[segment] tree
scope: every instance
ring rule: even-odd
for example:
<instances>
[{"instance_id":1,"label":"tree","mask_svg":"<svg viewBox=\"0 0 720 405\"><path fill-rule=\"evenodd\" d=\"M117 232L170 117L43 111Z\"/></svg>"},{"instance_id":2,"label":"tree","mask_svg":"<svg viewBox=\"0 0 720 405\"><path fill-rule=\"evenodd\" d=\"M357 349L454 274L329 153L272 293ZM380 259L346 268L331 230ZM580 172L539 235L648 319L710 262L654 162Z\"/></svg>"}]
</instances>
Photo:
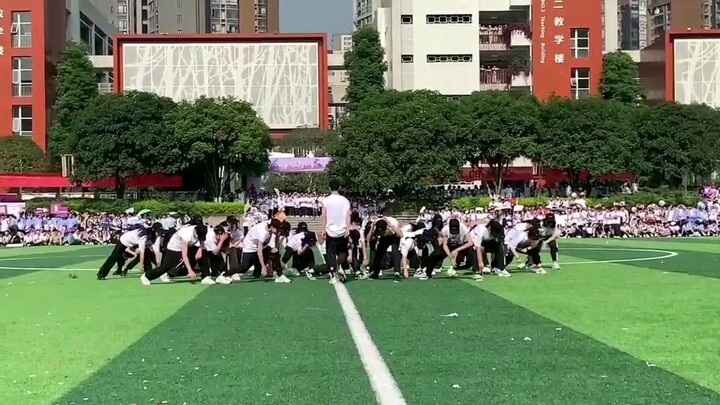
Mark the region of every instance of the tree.
<instances>
[{"instance_id":1,"label":"tree","mask_svg":"<svg viewBox=\"0 0 720 405\"><path fill-rule=\"evenodd\" d=\"M177 107L173 100L150 93L133 91L123 94L108 94L97 97L91 104L76 117L77 122L73 127L76 138L74 180L79 181L101 180L112 177L116 179L115 190L118 198L122 198L125 192L127 179L137 174L160 173L175 174L183 167L183 154L174 139L174 130L171 119Z\"/></svg>"},{"instance_id":2,"label":"tree","mask_svg":"<svg viewBox=\"0 0 720 405\"><path fill-rule=\"evenodd\" d=\"M287 135L279 139L275 140L274 145L280 152L287 153L293 153L297 156L307 156L310 152L316 157L324 157L328 156L328 150L331 144L337 137L337 133L333 131L325 131L315 128L299 128L289 132Z\"/></svg>"},{"instance_id":3,"label":"tree","mask_svg":"<svg viewBox=\"0 0 720 405\"><path fill-rule=\"evenodd\" d=\"M352 49L345 53L345 67L347 71L348 81L347 93L345 98L348 103L348 110L351 111L366 99L376 96L385 90L385 73L387 69L387 65L384 59L384 50L380 41L380 36L377 30L369 25L354 31L352 38Z\"/></svg>"},{"instance_id":4,"label":"tree","mask_svg":"<svg viewBox=\"0 0 720 405\"><path fill-rule=\"evenodd\" d=\"M0 173L11 174L44 172L48 167L48 163L43 152L37 144L33 141L31 137L17 136L5 136L0 138Z\"/></svg>"},{"instance_id":5,"label":"tree","mask_svg":"<svg viewBox=\"0 0 720 405\"><path fill-rule=\"evenodd\" d=\"M633 122L634 107L618 102L593 97L579 100L573 100L558 98L551 99L541 110L542 128L538 133L537 148L534 154L539 157L544 164L551 167L564 170L573 186L578 187L581 172L587 171L591 177L609 173L631 172L635 170L640 159L639 152L639 140Z\"/></svg>"},{"instance_id":6,"label":"tree","mask_svg":"<svg viewBox=\"0 0 720 405\"><path fill-rule=\"evenodd\" d=\"M650 185L656 187L663 185L668 185L674 188L681 186L684 179L691 175L708 176L717 169L718 160L717 151L720 146L720 116L717 111L706 105L695 104L687 105L672 103L665 103L644 109L642 119L638 121L638 130L643 153L641 174L647 177Z\"/></svg>"},{"instance_id":7,"label":"tree","mask_svg":"<svg viewBox=\"0 0 720 405\"><path fill-rule=\"evenodd\" d=\"M380 192L391 188L399 195L406 194L417 188L439 181L456 179L462 162L455 125L455 105L438 93L429 91L387 91L378 95L374 100L344 119L339 139L331 145L330 154L333 158L328 170L331 177L340 179L349 188L371 192Z\"/></svg>"},{"instance_id":8,"label":"tree","mask_svg":"<svg viewBox=\"0 0 720 405\"><path fill-rule=\"evenodd\" d=\"M263 175L269 167L268 152L272 146L268 128L249 103L231 98L214 99L202 97L192 103L186 102L181 103L175 115L175 135L178 143L186 158L186 164L196 164L202 168L208 189L216 199L220 199L229 188L230 182L238 176L242 177L244 186L246 175Z\"/></svg>"},{"instance_id":9,"label":"tree","mask_svg":"<svg viewBox=\"0 0 720 405\"><path fill-rule=\"evenodd\" d=\"M599 88L602 98L610 100L616 100L624 103L635 104L646 98L638 79L638 67L629 54L621 51L615 51L604 55L603 60L603 64Z\"/></svg>"},{"instance_id":10,"label":"tree","mask_svg":"<svg viewBox=\"0 0 720 405\"><path fill-rule=\"evenodd\" d=\"M87 107L98 94L98 83L94 68L84 47L76 42L68 42L62 58L57 68L56 102L54 107L58 117L50 131L48 143L50 154L56 157L65 154L73 153L75 144L74 134L72 127L78 113Z\"/></svg>"},{"instance_id":11,"label":"tree","mask_svg":"<svg viewBox=\"0 0 720 405\"><path fill-rule=\"evenodd\" d=\"M492 172L496 193L501 192L503 177L507 172L511 163L517 158L530 155L534 149L533 145L540 127L540 113L538 101L532 96L515 97L507 92L497 91L477 92L468 97L461 99L459 106L458 123L460 134L460 141L465 159L473 165L487 164Z\"/></svg>"}]
</instances>

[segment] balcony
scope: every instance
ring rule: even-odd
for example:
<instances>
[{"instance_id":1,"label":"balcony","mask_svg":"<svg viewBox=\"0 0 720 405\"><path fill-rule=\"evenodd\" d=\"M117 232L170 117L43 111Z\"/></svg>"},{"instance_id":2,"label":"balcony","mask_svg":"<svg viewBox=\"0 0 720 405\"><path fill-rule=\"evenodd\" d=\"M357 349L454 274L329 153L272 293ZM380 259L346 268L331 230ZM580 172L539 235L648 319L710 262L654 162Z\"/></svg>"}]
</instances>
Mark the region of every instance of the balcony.
<instances>
[{"instance_id":1,"label":"balcony","mask_svg":"<svg viewBox=\"0 0 720 405\"><path fill-rule=\"evenodd\" d=\"M113 83L101 82L102 83L98 83L98 90L99 94L108 94L113 92L114 90L114 85Z\"/></svg>"},{"instance_id":2,"label":"balcony","mask_svg":"<svg viewBox=\"0 0 720 405\"><path fill-rule=\"evenodd\" d=\"M501 90L502 91L510 89L512 87L528 87L532 86L532 74L530 73L521 72L513 74L511 69L494 67L482 67L480 70L480 77L479 90L482 91Z\"/></svg>"},{"instance_id":3,"label":"balcony","mask_svg":"<svg viewBox=\"0 0 720 405\"><path fill-rule=\"evenodd\" d=\"M480 26L479 39L481 51L503 51L515 47L527 47L531 45L531 41L528 37L529 31L529 26L525 23L515 23L507 25L487 26Z\"/></svg>"}]
</instances>

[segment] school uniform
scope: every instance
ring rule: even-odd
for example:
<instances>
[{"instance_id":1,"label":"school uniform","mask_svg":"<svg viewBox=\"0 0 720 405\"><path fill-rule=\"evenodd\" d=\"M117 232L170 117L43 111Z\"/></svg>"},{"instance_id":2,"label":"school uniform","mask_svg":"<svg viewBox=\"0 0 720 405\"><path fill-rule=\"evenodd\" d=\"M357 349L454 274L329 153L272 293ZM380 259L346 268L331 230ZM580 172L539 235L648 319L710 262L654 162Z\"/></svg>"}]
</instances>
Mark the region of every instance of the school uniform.
<instances>
[{"instance_id":1,"label":"school uniform","mask_svg":"<svg viewBox=\"0 0 720 405\"><path fill-rule=\"evenodd\" d=\"M376 226L379 221L385 221L387 224L387 228L376 235L377 242L373 259L371 263L371 278L378 278L383 266L383 261L388 250L390 250L391 262L396 277L400 275L401 265L400 245L402 234L398 235L392 232L391 228L399 228L399 221L392 217L385 217L376 221Z\"/></svg>"},{"instance_id":2,"label":"school uniform","mask_svg":"<svg viewBox=\"0 0 720 405\"><path fill-rule=\"evenodd\" d=\"M121 270L126 261L125 253L128 248L135 250L140 246L145 246L147 242L144 229L133 229L122 234L112 251L97 273L97 278L100 280L105 279L109 273L113 265L117 265L118 272Z\"/></svg>"},{"instance_id":3,"label":"school uniform","mask_svg":"<svg viewBox=\"0 0 720 405\"><path fill-rule=\"evenodd\" d=\"M182 227L173 233L167 243L160 265L156 268L145 272L141 280L145 284L159 277L163 276L163 281L170 281L167 279L177 276L186 271L183 261L182 254L182 249L183 245L187 244L187 256L191 267L195 267L196 261L195 257L202 241L204 244L204 237L201 242L196 229L199 226L193 225ZM203 278L209 276L209 272L205 271L202 275Z\"/></svg>"},{"instance_id":4,"label":"school uniform","mask_svg":"<svg viewBox=\"0 0 720 405\"><path fill-rule=\"evenodd\" d=\"M290 236L287 240L285 251L281 260L286 266L292 259L292 267L300 271L307 269L312 273L315 265L314 253L311 247L307 244L306 237L306 232L301 232Z\"/></svg>"},{"instance_id":5,"label":"school uniform","mask_svg":"<svg viewBox=\"0 0 720 405\"><path fill-rule=\"evenodd\" d=\"M239 281L239 273L246 273L252 267L254 267L254 275L260 277L263 264L260 260L258 253L261 244L264 245L269 244L271 235L269 229L270 221L263 221L251 227L245 236L242 243L242 258L237 268L232 267L227 271L223 272L220 276L217 281L228 285L233 279Z\"/></svg>"}]
</instances>

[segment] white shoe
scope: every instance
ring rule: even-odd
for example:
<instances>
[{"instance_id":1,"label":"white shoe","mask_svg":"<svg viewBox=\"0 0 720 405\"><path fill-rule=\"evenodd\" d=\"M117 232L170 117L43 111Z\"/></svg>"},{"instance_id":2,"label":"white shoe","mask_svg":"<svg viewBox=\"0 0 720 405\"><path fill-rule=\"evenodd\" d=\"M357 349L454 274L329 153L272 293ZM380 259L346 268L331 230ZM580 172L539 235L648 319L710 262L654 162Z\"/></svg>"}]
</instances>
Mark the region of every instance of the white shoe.
<instances>
[{"instance_id":1,"label":"white shoe","mask_svg":"<svg viewBox=\"0 0 720 405\"><path fill-rule=\"evenodd\" d=\"M202 279L201 284L206 285L213 285L217 283L209 276Z\"/></svg>"},{"instance_id":2,"label":"white shoe","mask_svg":"<svg viewBox=\"0 0 720 405\"><path fill-rule=\"evenodd\" d=\"M312 280L312 281L316 280L315 276L314 275L314 270L312 269L308 269L305 273L305 274L308 279L308 280Z\"/></svg>"},{"instance_id":3,"label":"white shoe","mask_svg":"<svg viewBox=\"0 0 720 405\"><path fill-rule=\"evenodd\" d=\"M378 276L381 277L383 276L383 272L384 271L380 270Z\"/></svg>"},{"instance_id":4,"label":"white shoe","mask_svg":"<svg viewBox=\"0 0 720 405\"><path fill-rule=\"evenodd\" d=\"M558 262L553 262L552 267L553 270L559 270L560 268L560 266Z\"/></svg>"},{"instance_id":5,"label":"white shoe","mask_svg":"<svg viewBox=\"0 0 720 405\"><path fill-rule=\"evenodd\" d=\"M505 269L501 270L498 270L496 274L500 277L511 277L511 274Z\"/></svg>"},{"instance_id":6,"label":"white shoe","mask_svg":"<svg viewBox=\"0 0 720 405\"><path fill-rule=\"evenodd\" d=\"M151 281L143 274L140 278L142 285L149 286L151 285Z\"/></svg>"},{"instance_id":7,"label":"white shoe","mask_svg":"<svg viewBox=\"0 0 720 405\"><path fill-rule=\"evenodd\" d=\"M418 279L422 281L426 281L430 279L429 278L426 274L420 274L422 275L418 276Z\"/></svg>"},{"instance_id":8,"label":"white shoe","mask_svg":"<svg viewBox=\"0 0 720 405\"><path fill-rule=\"evenodd\" d=\"M437 269L433 269L432 273L434 277L436 275L440 272L438 269Z\"/></svg>"},{"instance_id":9,"label":"white shoe","mask_svg":"<svg viewBox=\"0 0 720 405\"><path fill-rule=\"evenodd\" d=\"M338 280L335 276L331 276L329 282L329 284L335 284L339 281Z\"/></svg>"},{"instance_id":10,"label":"white shoe","mask_svg":"<svg viewBox=\"0 0 720 405\"><path fill-rule=\"evenodd\" d=\"M473 280L479 281L483 281L484 279L484 277L480 274L474 274L473 276Z\"/></svg>"},{"instance_id":11,"label":"white shoe","mask_svg":"<svg viewBox=\"0 0 720 405\"><path fill-rule=\"evenodd\" d=\"M526 264L522 263L518 263L517 265L517 269L525 269L527 267Z\"/></svg>"},{"instance_id":12,"label":"white shoe","mask_svg":"<svg viewBox=\"0 0 720 405\"><path fill-rule=\"evenodd\" d=\"M230 277L231 279L231 281L237 281L237 282L241 281L241 275L237 273L235 273Z\"/></svg>"},{"instance_id":13,"label":"white shoe","mask_svg":"<svg viewBox=\"0 0 720 405\"><path fill-rule=\"evenodd\" d=\"M215 282L219 284L228 285L232 283L233 282L232 278L221 275L216 278Z\"/></svg>"},{"instance_id":14,"label":"white shoe","mask_svg":"<svg viewBox=\"0 0 720 405\"><path fill-rule=\"evenodd\" d=\"M167 273L164 274L159 277L159 279L164 283L170 283L172 280L168 275Z\"/></svg>"},{"instance_id":15,"label":"white shoe","mask_svg":"<svg viewBox=\"0 0 720 405\"><path fill-rule=\"evenodd\" d=\"M281 276L275 278L274 282L277 283L291 283L291 280L287 277L285 275L281 275Z\"/></svg>"},{"instance_id":16,"label":"white shoe","mask_svg":"<svg viewBox=\"0 0 720 405\"><path fill-rule=\"evenodd\" d=\"M541 267L535 270L536 275L537 274L542 275L547 274L547 271Z\"/></svg>"},{"instance_id":17,"label":"white shoe","mask_svg":"<svg viewBox=\"0 0 720 405\"><path fill-rule=\"evenodd\" d=\"M337 273L337 277L338 281L343 282L343 284L346 280L346 275L343 269L338 269L336 273Z\"/></svg>"},{"instance_id":18,"label":"white shoe","mask_svg":"<svg viewBox=\"0 0 720 405\"><path fill-rule=\"evenodd\" d=\"M493 270L487 267L485 267L482 269L482 273L485 274L490 274L494 271Z\"/></svg>"},{"instance_id":19,"label":"white shoe","mask_svg":"<svg viewBox=\"0 0 720 405\"><path fill-rule=\"evenodd\" d=\"M448 277L455 278L453 277L457 277L457 270L450 268L447 272Z\"/></svg>"}]
</instances>

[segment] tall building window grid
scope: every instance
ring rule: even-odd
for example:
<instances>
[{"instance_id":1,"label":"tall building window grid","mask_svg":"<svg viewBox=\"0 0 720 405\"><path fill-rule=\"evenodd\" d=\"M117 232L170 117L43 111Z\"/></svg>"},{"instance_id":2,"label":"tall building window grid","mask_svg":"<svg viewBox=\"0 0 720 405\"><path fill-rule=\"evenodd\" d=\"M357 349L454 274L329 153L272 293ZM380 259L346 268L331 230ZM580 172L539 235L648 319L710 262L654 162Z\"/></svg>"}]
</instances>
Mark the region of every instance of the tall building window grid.
<instances>
[{"instance_id":1,"label":"tall building window grid","mask_svg":"<svg viewBox=\"0 0 720 405\"><path fill-rule=\"evenodd\" d=\"M13 135L31 136L33 132L33 115L32 106L28 105L17 105L12 107L13 113L12 129Z\"/></svg>"},{"instance_id":2,"label":"tall building window grid","mask_svg":"<svg viewBox=\"0 0 720 405\"><path fill-rule=\"evenodd\" d=\"M14 57L12 60L12 77L13 97L28 97L32 96L32 57Z\"/></svg>"},{"instance_id":3,"label":"tall building window grid","mask_svg":"<svg viewBox=\"0 0 720 405\"><path fill-rule=\"evenodd\" d=\"M468 63L473 61L472 54L462 54L448 55L432 54L428 54L426 58L427 63Z\"/></svg>"},{"instance_id":4,"label":"tall building window grid","mask_svg":"<svg viewBox=\"0 0 720 405\"><path fill-rule=\"evenodd\" d=\"M27 48L32 47L32 16L30 11L23 11L21 12L12 12L11 17L11 25L10 30L12 41L12 48Z\"/></svg>"},{"instance_id":5,"label":"tall building window grid","mask_svg":"<svg viewBox=\"0 0 720 405\"><path fill-rule=\"evenodd\" d=\"M434 15L430 14L426 16L426 24L472 24L472 14L444 15Z\"/></svg>"},{"instance_id":6,"label":"tall building window grid","mask_svg":"<svg viewBox=\"0 0 720 405\"><path fill-rule=\"evenodd\" d=\"M571 68L571 99L581 99L586 98L590 96L590 68Z\"/></svg>"},{"instance_id":7,"label":"tall building window grid","mask_svg":"<svg viewBox=\"0 0 720 405\"><path fill-rule=\"evenodd\" d=\"M571 54L573 58L578 59L585 59L590 57L589 39L590 33L588 28L572 28L571 31Z\"/></svg>"}]
</instances>

